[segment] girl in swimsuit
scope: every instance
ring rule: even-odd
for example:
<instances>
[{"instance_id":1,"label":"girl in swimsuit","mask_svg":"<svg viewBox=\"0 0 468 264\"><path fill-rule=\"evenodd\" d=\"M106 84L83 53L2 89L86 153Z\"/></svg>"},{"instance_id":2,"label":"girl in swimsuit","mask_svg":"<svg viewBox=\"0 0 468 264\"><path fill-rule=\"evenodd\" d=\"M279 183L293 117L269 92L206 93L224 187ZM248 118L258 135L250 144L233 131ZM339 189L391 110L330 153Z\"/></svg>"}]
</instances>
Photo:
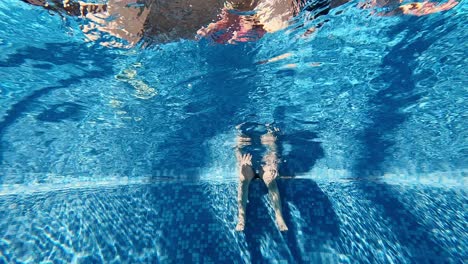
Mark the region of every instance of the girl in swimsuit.
<instances>
[{"instance_id":1,"label":"girl in swimsuit","mask_svg":"<svg viewBox=\"0 0 468 264\"><path fill-rule=\"evenodd\" d=\"M278 129L268 125L264 125L252 122L248 122L237 126L239 133L237 138L236 155L238 161L239 171L238 204L238 222L236 228L237 231L243 231L245 227L246 205L248 197L248 188L251 181L256 178L262 179L267 186L270 200L274 210L277 225L280 231L287 231L288 229L283 218L279 191L277 186L276 179L278 176L278 158L276 142L276 133Z\"/></svg>"}]
</instances>

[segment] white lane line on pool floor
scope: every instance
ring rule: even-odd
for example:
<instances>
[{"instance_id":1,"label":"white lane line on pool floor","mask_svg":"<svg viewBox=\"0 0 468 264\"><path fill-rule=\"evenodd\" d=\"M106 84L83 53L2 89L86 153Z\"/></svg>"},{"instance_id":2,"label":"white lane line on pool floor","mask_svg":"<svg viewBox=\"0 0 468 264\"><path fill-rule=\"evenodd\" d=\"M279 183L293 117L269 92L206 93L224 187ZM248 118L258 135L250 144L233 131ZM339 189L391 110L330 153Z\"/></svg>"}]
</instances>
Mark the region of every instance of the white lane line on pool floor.
<instances>
[{"instance_id":1,"label":"white lane line on pool floor","mask_svg":"<svg viewBox=\"0 0 468 264\"><path fill-rule=\"evenodd\" d=\"M26 184L0 184L0 196L21 195L79 189L89 189L104 188L134 185L145 185L166 182L180 182L198 184L204 183L215 184L225 184L237 182L237 178L233 177L221 178L210 178L208 173L206 177L200 176L197 180L183 179L175 177L153 176L131 177L101 177L97 179L94 177L82 177L72 178L61 176L48 177L47 179L40 182L33 182ZM328 169L324 170L313 170L312 172L295 176L281 176L281 180L307 179L319 182L338 182L361 181L375 181L384 182L388 184L407 185L420 185L444 187L457 187L466 188L467 174L467 170L461 170L449 172L438 172L423 174L406 174L402 173L396 174L385 174L380 177L365 177L361 178L355 177L350 177L348 173L342 170L335 170Z\"/></svg>"}]
</instances>

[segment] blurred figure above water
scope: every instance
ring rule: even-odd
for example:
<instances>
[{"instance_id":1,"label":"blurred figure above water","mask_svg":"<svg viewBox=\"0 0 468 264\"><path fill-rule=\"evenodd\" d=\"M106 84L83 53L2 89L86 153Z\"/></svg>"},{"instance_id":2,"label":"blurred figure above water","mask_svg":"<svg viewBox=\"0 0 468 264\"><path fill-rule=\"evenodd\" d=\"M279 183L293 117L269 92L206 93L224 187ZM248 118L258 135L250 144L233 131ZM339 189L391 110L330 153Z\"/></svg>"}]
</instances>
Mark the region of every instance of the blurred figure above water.
<instances>
[{"instance_id":1,"label":"blurred figure above water","mask_svg":"<svg viewBox=\"0 0 468 264\"><path fill-rule=\"evenodd\" d=\"M93 41L100 40L105 33L126 41L130 47L143 40L147 43L162 43L182 39L208 38L220 44L259 40L264 34L277 31L287 27L291 18L303 11L312 13L311 19L327 14L330 10L349 2L348 0L228 0L185 0L179 1L157 0L110 0L103 3L89 3L80 1L62 0L21 0L34 5L41 6L50 11L86 19L81 28L89 40ZM452 0L442 4L428 1L402 4L400 0L367 0L358 4L358 8L370 8L375 9L377 15L395 15L404 14L421 16L453 8L459 2ZM115 41L99 41L103 46L125 46ZM314 32L315 27L308 30Z\"/></svg>"}]
</instances>

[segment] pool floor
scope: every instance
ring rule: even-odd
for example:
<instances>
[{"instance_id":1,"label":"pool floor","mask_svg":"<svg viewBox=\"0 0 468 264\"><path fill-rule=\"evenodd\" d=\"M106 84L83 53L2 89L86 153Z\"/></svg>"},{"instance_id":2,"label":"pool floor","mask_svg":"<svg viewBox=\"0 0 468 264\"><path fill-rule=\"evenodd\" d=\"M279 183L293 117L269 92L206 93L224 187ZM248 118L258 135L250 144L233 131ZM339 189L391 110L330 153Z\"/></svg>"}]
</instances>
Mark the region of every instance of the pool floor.
<instances>
[{"instance_id":1,"label":"pool floor","mask_svg":"<svg viewBox=\"0 0 468 264\"><path fill-rule=\"evenodd\" d=\"M42 191L25 194L7 194L0 196L0 263L37 263L42 261L57 263L118 263L122 262L135 263L382 263L457 263L466 257L467 242L466 235L466 214L463 209L466 204L464 188L420 185L389 184L376 180L355 180L315 181L308 179L281 179L279 185L283 209L289 232L279 232L274 222L274 215L269 205L266 188L258 179L251 183L245 232L233 231L236 224L236 182L200 182L165 181L149 183L94 187L77 185L64 190Z\"/></svg>"}]
</instances>

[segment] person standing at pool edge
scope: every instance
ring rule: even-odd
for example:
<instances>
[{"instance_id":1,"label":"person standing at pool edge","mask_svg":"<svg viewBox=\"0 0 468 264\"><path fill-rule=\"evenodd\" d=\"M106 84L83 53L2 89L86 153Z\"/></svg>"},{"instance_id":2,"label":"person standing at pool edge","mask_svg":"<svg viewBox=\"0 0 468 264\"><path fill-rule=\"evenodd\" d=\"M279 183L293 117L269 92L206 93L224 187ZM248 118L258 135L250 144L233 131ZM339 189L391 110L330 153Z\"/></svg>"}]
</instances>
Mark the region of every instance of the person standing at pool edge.
<instances>
[{"instance_id":1,"label":"person standing at pool edge","mask_svg":"<svg viewBox=\"0 0 468 264\"><path fill-rule=\"evenodd\" d=\"M262 179L268 189L269 198L275 214L276 223L280 232L289 230L283 218L279 191L276 180L279 176L278 171L278 157L276 141L277 139L276 134L279 130L269 125L264 125L251 122L247 122L239 125L236 127L241 134L237 137L236 153L236 157L238 161L239 179L238 194L237 198L238 206L238 222L236 226L236 231L243 231L245 227L246 215L246 208L248 197L248 190L251 181L256 178Z\"/></svg>"}]
</instances>

